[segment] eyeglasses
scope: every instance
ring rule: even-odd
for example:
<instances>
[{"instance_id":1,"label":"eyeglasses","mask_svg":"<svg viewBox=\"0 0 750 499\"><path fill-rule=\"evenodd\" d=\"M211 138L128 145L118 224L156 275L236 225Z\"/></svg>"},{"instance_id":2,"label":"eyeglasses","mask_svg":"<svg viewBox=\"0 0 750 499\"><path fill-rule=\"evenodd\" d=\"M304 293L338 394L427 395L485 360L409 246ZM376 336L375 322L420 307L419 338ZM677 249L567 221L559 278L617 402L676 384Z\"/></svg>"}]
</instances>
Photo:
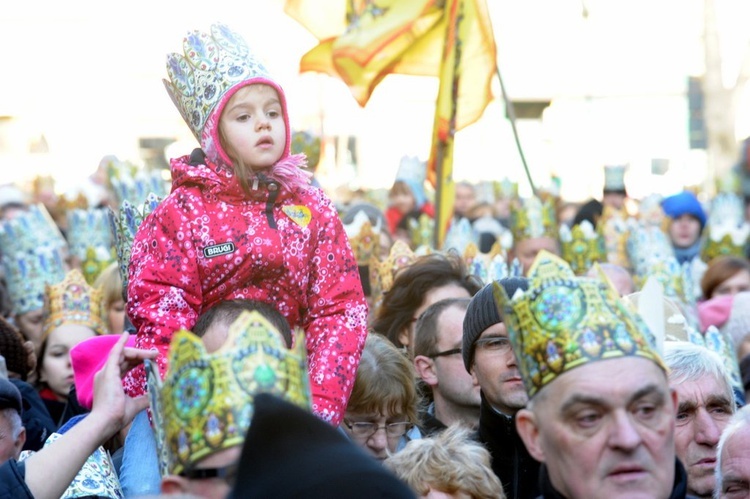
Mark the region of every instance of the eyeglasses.
<instances>
[{"instance_id":1,"label":"eyeglasses","mask_svg":"<svg viewBox=\"0 0 750 499\"><path fill-rule=\"evenodd\" d=\"M225 480L228 484L233 485L236 479L238 467L238 463L234 463L227 466L218 468L210 468L186 469L182 472L179 475L192 480L201 480L215 478L220 478Z\"/></svg>"},{"instance_id":2,"label":"eyeglasses","mask_svg":"<svg viewBox=\"0 0 750 499\"><path fill-rule=\"evenodd\" d=\"M400 422L392 423L381 426L373 422L350 422L344 419L344 423L349 429L355 437L362 439L368 439L381 429L385 429L387 437L392 438L397 438L406 434L413 426L413 424L409 422Z\"/></svg>"},{"instance_id":3,"label":"eyeglasses","mask_svg":"<svg viewBox=\"0 0 750 499\"><path fill-rule=\"evenodd\" d=\"M489 337L483 338L476 340L475 345L478 350L483 350L493 352L505 352L510 351L511 347L511 343L509 337Z\"/></svg>"},{"instance_id":4,"label":"eyeglasses","mask_svg":"<svg viewBox=\"0 0 750 499\"><path fill-rule=\"evenodd\" d=\"M461 348L453 348L455 349L451 349L439 352L429 355L428 356L429 358L433 358L445 356L450 356L463 353Z\"/></svg>"}]
</instances>

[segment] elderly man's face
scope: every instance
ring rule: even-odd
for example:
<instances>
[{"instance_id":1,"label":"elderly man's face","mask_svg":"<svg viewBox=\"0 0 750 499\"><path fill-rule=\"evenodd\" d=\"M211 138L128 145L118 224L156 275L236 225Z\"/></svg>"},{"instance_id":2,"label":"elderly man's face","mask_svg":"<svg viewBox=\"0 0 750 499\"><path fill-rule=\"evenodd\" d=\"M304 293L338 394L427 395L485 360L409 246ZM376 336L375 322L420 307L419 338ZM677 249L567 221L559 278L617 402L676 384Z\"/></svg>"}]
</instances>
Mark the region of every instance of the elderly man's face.
<instances>
[{"instance_id":1,"label":"elderly man's face","mask_svg":"<svg viewBox=\"0 0 750 499\"><path fill-rule=\"evenodd\" d=\"M717 485L720 499L731 499L750 498L750 452L750 427L745 426L734 433L723 445L721 460L721 483Z\"/></svg>"},{"instance_id":2,"label":"elderly man's face","mask_svg":"<svg viewBox=\"0 0 750 499\"><path fill-rule=\"evenodd\" d=\"M669 383L678 395L678 406L675 431L675 444L677 456L686 468L688 476L688 493L701 497L712 497L715 481L714 472L716 461L716 449L721 433L728 423L734 411L733 395L727 383L722 383L712 375L705 375L698 380Z\"/></svg>"},{"instance_id":3,"label":"elderly man's face","mask_svg":"<svg viewBox=\"0 0 750 499\"><path fill-rule=\"evenodd\" d=\"M615 498L668 498L673 485L675 467L674 434L674 412L676 397L668 386L665 374L654 362L643 358L624 357L592 362L563 373L534 398L533 409L520 410L517 416L517 426L527 448L534 458L546 463L552 485L569 499L598 497Z\"/></svg>"},{"instance_id":4,"label":"elderly man's face","mask_svg":"<svg viewBox=\"0 0 750 499\"><path fill-rule=\"evenodd\" d=\"M0 413L0 464L12 459L18 459L25 441L25 429L20 428L20 433L16 433L10 420L1 410Z\"/></svg>"}]
</instances>

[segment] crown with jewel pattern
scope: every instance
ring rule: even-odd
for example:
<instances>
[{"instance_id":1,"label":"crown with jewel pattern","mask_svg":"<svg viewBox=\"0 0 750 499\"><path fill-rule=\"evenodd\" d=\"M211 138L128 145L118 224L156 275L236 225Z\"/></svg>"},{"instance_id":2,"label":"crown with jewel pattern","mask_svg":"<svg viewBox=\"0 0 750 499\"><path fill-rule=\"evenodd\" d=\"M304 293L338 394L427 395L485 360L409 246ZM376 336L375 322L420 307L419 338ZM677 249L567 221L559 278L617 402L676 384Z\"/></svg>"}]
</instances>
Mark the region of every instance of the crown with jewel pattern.
<instances>
[{"instance_id":1,"label":"crown with jewel pattern","mask_svg":"<svg viewBox=\"0 0 750 499\"><path fill-rule=\"evenodd\" d=\"M478 236L471 223L468 218L462 217L452 221L446 233L443 244L442 251L454 250L460 254L464 253L468 245L478 243Z\"/></svg>"},{"instance_id":2,"label":"crown with jewel pattern","mask_svg":"<svg viewBox=\"0 0 750 499\"><path fill-rule=\"evenodd\" d=\"M510 275L506 259L507 255L503 250L500 243L496 242L487 254L480 252L476 244L470 242L466 247L463 254L463 259L467 267L468 274L478 277L485 284L511 276Z\"/></svg>"},{"instance_id":3,"label":"crown with jewel pattern","mask_svg":"<svg viewBox=\"0 0 750 499\"><path fill-rule=\"evenodd\" d=\"M145 201L141 207L137 207L126 200L122 203L118 215L110 210L109 213L110 229L114 239L120 275L123 285L123 290L127 290L128 284L128 270L131 254L132 245L137 231L144 219L153 212L162 199L154 193L150 193L146 196Z\"/></svg>"},{"instance_id":4,"label":"crown with jewel pattern","mask_svg":"<svg viewBox=\"0 0 750 499\"><path fill-rule=\"evenodd\" d=\"M344 228L357 261L358 265L365 266L369 264L371 258L379 253L380 241L380 235L382 228L380 221L376 227L373 227L367 214L363 211L359 211L353 218L352 222L348 224L344 224Z\"/></svg>"},{"instance_id":5,"label":"crown with jewel pattern","mask_svg":"<svg viewBox=\"0 0 750 499\"><path fill-rule=\"evenodd\" d=\"M390 290L396 275L399 270L410 265L416 260L417 256L412 250L408 244L402 240L396 240L391 247L388 257L381 263L374 255L370 261L370 278L371 284L375 283L373 292L373 296L377 296Z\"/></svg>"},{"instance_id":6,"label":"crown with jewel pattern","mask_svg":"<svg viewBox=\"0 0 750 499\"><path fill-rule=\"evenodd\" d=\"M205 124L212 112L228 90L236 84L253 77L270 78L268 71L263 64L249 48L243 38L224 24L217 23L210 26L210 34L195 30L188 33L183 40L183 54L172 53L167 56L167 71L169 79L164 81L167 91L196 138L200 143Z\"/></svg>"},{"instance_id":7,"label":"crown with jewel pattern","mask_svg":"<svg viewBox=\"0 0 750 499\"><path fill-rule=\"evenodd\" d=\"M206 457L222 450L242 444L253 415L254 396L260 393L270 393L311 411L311 401L304 334L298 330L293 349L288 349L281 333L258 311L243 311L231 325L225 343L213 353L207 353L201 339L185 329L175 332L169 351L169 369L163 381L159 377L155 363L147 362L148 389L159 451L162 475L180 473Z\"/></svg>"},{"instance_id":8,"label":"crown with jewel pattern","mask_svg":"<svg viewBox=\"0 0 750 499\"><path fill-rule=\"evenodd\" d=\"M101 336L107 331L103 291L87 284L85 279L79 270L75 269L68 272L62 281L53 285L47 285L45 295L45 310L43 328L43 335L45 339L51 331L60 326L75 324L88 327Z\"/></svg>"},{"instance_id":9,"label":"crown with jewel pattern","mask_svg":"<svg viewBox=\"0 0 750 499\"><path fill-rule=\"evenodd\" d=\"M93 284L99 272L115 260L114 251L113 236L110 228L108 208L95 208L84 210L77 209L67 212L68 230L67 234L70 253L84 263L84 276L89 284Z\"/></svg>"},{"instance_id":10,"label":"crown with jewel pattern","mask_svg":"<svg viewBox=\"0 0 750 499\"><path fill-rule=\"evenodd\" d=\"M524 292L519 290L513 297L508 297L502 285L495 282L493 286L494 297L506 324L526 390L531 397L563 373L590 362L620 357L635 356L652 360L664 370L663 362L655 350L653 336L644 322L620 296L603 275L598 278L577 277L565 261L546 251L541 251L529 270L530 288Z\"/></svg>"},{"instance_id":11,"label":"crown with jewel pattern","mask_svg":"<svg viewBox=\"0 0 750 499\"><path fill-rule=\"evenodd\" d=\"M514 244L522 240L544 237L548 237L557 240L558 235L558 231L554 198L548 197L543 201L539 197L533 196L525 199L517 198L511 205L511 219L510 223L513 236Z\"/></svg>"},{"instance_id":12,"label":"crown with jewel pattern","mask_svg":"<svg viewBox=\"0 0 750 499\"><path fill-rule=\"evenodd\" d=\"M13 303L13 311L17 314L23 314L30 311L42 309L44 305L45 285L58 282L65 278L66 260L68 252L67 243L43 204L30 205L28 210L11 219L0 222L0 253L8 290Z\"/></svg>"},{"instance_id":13,"label":"crown with jewel pattern","mask_svg":"<svg viewBox=\"0 0 750 499\"><path fill-rule=\"evenodd\" d=\"M607 256L602 235L596 231L593 225L588 220L584 220L580 223L570 228L566 225L561 225L559 232L559 236L562 256L570 265L576 275L584 275L595 263L607 261Z\"/></svg>"},{"instance_id":14,"label":"crown with jewel pattern","mask_svg":"<svg viewBox=\"0 0 750 499\"><path fill-rule=\"evenodd\" d=\"M750 241L750 225L746 222L744 214L744 203L740 195L733 192L720 192L712 199L707 222L703 234L701 249L701 259L705 262L709 262L715 257L729 255L743 257Z\"/></svg>"}]
</instances>

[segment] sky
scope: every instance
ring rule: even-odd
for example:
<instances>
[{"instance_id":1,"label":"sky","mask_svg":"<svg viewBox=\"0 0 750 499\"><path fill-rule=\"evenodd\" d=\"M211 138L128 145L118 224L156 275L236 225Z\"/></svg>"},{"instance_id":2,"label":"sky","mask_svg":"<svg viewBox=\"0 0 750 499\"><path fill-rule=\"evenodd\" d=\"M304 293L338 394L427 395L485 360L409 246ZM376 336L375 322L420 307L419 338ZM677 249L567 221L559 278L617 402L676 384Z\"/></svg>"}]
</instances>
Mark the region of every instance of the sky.
<instances>
[{"instance_id":1,"label":"sky","mask_svg":"<svg viewBox=\"0 0 750 499\"><path fill-rule=\"evenodd\" d=\"M235 29L256 49L286 90L292 123L298 128L319 128L322 118L327 134L359 136L359 167L322 171L332 183L388 187L402 155L428 156L437 83L435 78L388 76L375 91L366 108L359 108L342 82L319 74L298 74L299 57L316 44L316 38L283 12L281 0L146 1L136 0L121 4L75 0L61 2L13 2L0 17L0 43L3 47L3 77L0 81L0 115L14 118L1 129L0 183L26 179L33 173L56 174L60 186L92 172L102 157L111 153L123 159L138 159L138 136L173 137L181 142L170 149L185 153L196 144L163 88L166 53L181 51L181 40L189 29L208 29L212 21L224 21ZM570 197L585 197L601 187L601 165L620 161L645 166L654 157L668 157L679 174L698 181L706 158L686 149L685 77L702 72L700 0L678 0L613 2L609 0L488 0L498 51L498 61L509 95L514 99L551 99L543 121L527 120L517 124L527 161L541 184L552 172L566 179L585 171L592 180L567 182ZM506 177L523 182L521 163L496 85L495 99L480 122L458 133L456 144L456 179L480 180ZM750 1L718 0L727 82L735 76L750 35L740 22L750 17ZM51 153L29 157L26 143L43 133Z\"/></svg>"}]
</instances>

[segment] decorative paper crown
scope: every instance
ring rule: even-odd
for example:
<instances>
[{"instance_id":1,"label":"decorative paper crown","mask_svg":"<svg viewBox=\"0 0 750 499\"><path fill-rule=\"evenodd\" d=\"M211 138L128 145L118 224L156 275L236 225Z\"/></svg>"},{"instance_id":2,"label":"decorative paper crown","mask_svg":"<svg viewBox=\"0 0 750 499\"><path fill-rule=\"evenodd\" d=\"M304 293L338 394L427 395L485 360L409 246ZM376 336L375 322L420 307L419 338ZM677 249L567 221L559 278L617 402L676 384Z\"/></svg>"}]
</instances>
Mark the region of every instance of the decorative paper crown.
<instances>
[{"instance_id":1,"label":"decorative paper crown","mask_svg":"<svg viewBox=\"0 0 750 499\"><path fill-rule=\"evenodd\" d=\"M733 256L744 257L750 238L750 224L744 222L740 225L728 224L711 224L707 225L701 249L701 259L705 262L709 262L716 257L729 255Z\"/></svg>"},{"instance_id":2,"label":"decorative paper crown","mask_svg":"<svg viewBox=\"0 0 750 499\"><path fill-rule=\"evenodd\" d=\"M609 205L604 205L601 217L597 223L597 230L603 237L607 260L609 262L620 266L626 269L633 269L627 252L627 241L634 222L628 215L624 208L619 210Z\"/></svg>"},{"instance_id":3,"label":"decorative paper crown","mask_svg":"<svg viewBox=\"0 0 750 499\"><path fill-rule=\"evenodd\" d=\"M392 286L397 272L401 269L413 263L417 257L408 244L401 240L396 240L392 246L388 258L382 262L373 256L370 261L370 283L375 283L373 296L377 296L390 290Z\"/></svg>"},{"instance_id":4,"label":"decorative paper crown","mask_svg":"<svg viewBox=\"0 0 750 499\"><path fill-rule=\"evenodd\" d=\"M110 185L116 197L117 205L121 205L123 202L127 201L133 204L139 203L151 193L161 198L165 197L168 193L168 186L162 177L162 172L159 170L152 170L140 168L130 163L120 161L114 158L107 163L106 167Z\"/></svg>"},{"instance_id":5,"label":"decorative paper crown","mask_svg":"<svg viewBox=\"0 0 750 499\"><path fill-rule=\"evenodd\" d=\"M562 254L563 259L568 262L576 275L584 275L595 263L607 261L607 256L602 235L595 230L593 225L588 220L584 220L580 224L576 225L571 229L566 225L562 224L559 231Z\"/></svg>"},{"instance_id":6,"label":"decorative paper crown","mask_svg":"<svg viewBox=\"0 0 750 499\"><path fill-rule=\"evenodd\" d=\"M626 190L624 180L624 176L627 169L627 165L606 165L604 168L604 186L603 188L604 192L612 191L617 192L625 192Z\"/></svg>"},{"instance_id":7,"label":"decorative paper crown","mask_svg":"<svg viewBox=\"0 0 750 499\"><path fill-rule=\"evenodd\" d=\"M451 249L455 250L458 254L463 254L470 244L478 245L478 236L474 230L471 222L464 216L459 219L454 219L446 233L443 244L442 251L447 251Z\"/></svg>"},{"instance_id":8,"label":"decorative paper crown","mask_svg":"<svg viewBox=\"0 0 750 499\"><path fill-rule=\"evenodd\" d=\"M689 339L691 342L705 347L709 350L715 352L722 360L730 376L730 381L733 388L740 393L744 392L744 387L740 370L732 340L726 332L722 332L716 326L710 325L702 336L695 328L690 327L691 332Z\"/></svg>"},{"instance_id":9,"label":"decorative paper crown","mask_svg":"<svg viewBox=\"0 0 750 499\"><path fill-rule=\"evenodd\" d=\"M320 160L321 150L321 141L320 137L316 136L311 133L303 131L297 131L292 134L291 151L293 154L302 153L306 154L308 167L315 168L318 164Z\"/></svg>"},{"instance_id":10,"label":"decorative paper crown","mask_svg":"<svg viewBox=\"0 0 750 499\"><path fill-rule=\"evenodd\" d=\"M167 91L197 140L201 142L203 129L209 116L226 92L235 84L253 77L271 78L260 60L251 52L243 38L225 25L217 23L212 25L208 34L196 30L188 33L183 42L184 55L173 53L167 56L167 70L169 81L163 80Z\"/></svg>"},{"instance_id":11,"label":"decorative paper crown","mask_svg":"<svg viewBox=\"0 0 750 499\"><path fill-rule=\"evenodd\" d=\"M245 311L230 325L227 341L212 354L207 353L201 339L186 330L179 330L173 337L169 352L169 371L161 382L155 363L147 362L149 394L158 446L160 450L162 474L179 474L204 458L221 450L242 444L253 415L253 397L260 393L270 393L306 409L311 410L311 401L304 334L297 332L294 349L287 349L282 335L261 313Z\"/></svg>"},{"instance_id":12,"label":"decorative paper crown","mask_svg":"<svg viewBox=\"0 0 750 499\"><path fill-rule=\"evenodd\" d=\"M113 236L110 229L108 209L104 208L83 210L75 210L67 212L68 228L68 241L71 254L76 257L82 262L86 262L84 266L84 276L89 284L93 284L100 271L114 261L114 251Z\"/></svg>"},{"instance_id":13,"label":"decorative paper crown","mask_svg":"<svg viewBox=\"0 0 750 499\"><path fill-rule=\"evenodd\" d=\"M500 181L494 181L493 184L495 197L498 199L504 199L508 198L513 199L518 197L518 192L519 186L517 182L513 182L507 177Z\"/></svg>"},{"instance_id":14,"label":"decorative paper crown","mask_svg":"<svg viewBox=\"0 0 750 499\"><path fill-rule=\"evenodd\" d=\"M742 190L742 180L738 168L735 166L728 171L721 175L716 175L715 184L717 193L724 193L741 194Z\"/></svg>"},{"instance_id":15,"label":"decorative paper crown","mask_svg":"<svg viewBox=\"0 0 750 499\"><path fill-rule=\"evenodd\" d=\"M411 181L420 186L424 184L427 176L427 164L416 156L403 156L400 161L396 176L396 180L400 180Z\"/></svg>"},{"instance_id":16,"label":"decorative paper crown","mask_svg":"<svg viewBox=\"0 0 750 499\"><path fill-rule=\"evenodd\" d=\"M645 323L619 296L616 291L605 278L595 279L577 277L564 260L546 251L541 251L529 271L530 287L526 292L518 291L511 299L507 296L503 287L495 281L493 290L496 302L504 318L527 392L531 397L561 374L589 362L628 356L636 356L650 359L665 369L662 361L654 349L654 339Z\"/></svg>"},{"instance_id":17,"label":"decorative paper crown","mask_svg":"<svg viewBox=\"0 0 750 499\"><path fill-rule=\"evenodd\" d=\"M481 253L475 243L469 243L466 247L463 254L463 259L466 264L469 275L473 275L477 277L485 284L508 277L509 277L509 270L506 261L506 254L502 249L500 243L495 243L492 247L489 253Z\"/></svg>"},{"instance_id":18,"label":"decorative paper crown","mask_svg":"<svg viewBox=\"0 0 750 499\"><path fill-rule=\"evenodd\" d=\"M158 205L162 199L153 193L149 193L141 208L137 208L126 200L122 204L118 215L110 210L109 213L110 229L114 239L120 275L123 285L123 290L127 290L128 284L128 270L131 254L131 250L134 238L139 227L143 221Z\"/></svg>"},{"instance_id":19,"label":"decorative paper crown","mask_svg":"<svg viewBox=\"0 0 750 499\"><path fill-rule=\"evenodd\" d=\"M344 229L348 237L351 246L357 260L358 265L364 266L369 264L371 258L379 254L381 225L380 221L377 227L373 228L369 218L364 211L358 211L350 224L344 224Z\"/></svg>"},{"instance_id":20,"label":"decorative paper crown","mask_svg":"<svg viewBox=\"0 0 750 499\"><path fill-rule=\"evenodd\" d=\"M514 240L514 244L522 240L543 237L549 237L557 240L558 232L554 202L551 198L544 201L533 195L532 197L524 199L519 198L515 202L511 204L511 228Z\"/></svg>"},{"instance_id":21,"label":"decorative paper crown","mask_svg":"<svg viewBox=\"0 0 750 499\"><path fill-rule=\"evenodd\" d=\"M19 314L44 308L45 284L60 282L65 276L65 261L68 249L65 240L54 222L42 204L31 205L27 211L12 219L0 222L0 253L7 283L8 291L12 299L14 313Z\"/></svg>"},{"instance_id":22,"label":"decorative paper crown","mask_svg":"<svg viewBox=\"0 0 750 499\"><path fill-rule=\"evenodd\" d=\"M45 338L51 331L60 326L73 324L82 325L90 328L97 334L102 335L107 331L106 323L103 291L98 288L94 288L88 285L80 271L74 269L69 272L61 282L53 285L47 285L45 295L45 317L43 327L43 334Z\"/></svg>"},{"instance_id":23,"label":"decorative paper crown","mask_svg":"<svg viewBox=\"0 0 750 499\"><path fill-rule=\"evenodd\" d=\"M424 248L432 248L434 236L435 222L429 215L422 213L417 220L411 219L409 221L409 230L412 247L416 248L415 251L428 252Z\"/></svg>"},{"instance_id":24,"label":"decorative paper crown","mask_svg":"<svg viewBox=\"0 0 750 499\"><path fill-rule=\"evenodd\" d=\"M110 455L101 445L90 455L63 494L59 499L92 498L121 499L125 497L114 465ZM48 437L44 444L44 449L52 444L62 436L60 433L55 432ZM23 461L35 453L34 451L23 451L18 460Z\"/></svg>"}]
</instances>

